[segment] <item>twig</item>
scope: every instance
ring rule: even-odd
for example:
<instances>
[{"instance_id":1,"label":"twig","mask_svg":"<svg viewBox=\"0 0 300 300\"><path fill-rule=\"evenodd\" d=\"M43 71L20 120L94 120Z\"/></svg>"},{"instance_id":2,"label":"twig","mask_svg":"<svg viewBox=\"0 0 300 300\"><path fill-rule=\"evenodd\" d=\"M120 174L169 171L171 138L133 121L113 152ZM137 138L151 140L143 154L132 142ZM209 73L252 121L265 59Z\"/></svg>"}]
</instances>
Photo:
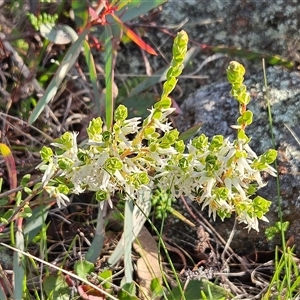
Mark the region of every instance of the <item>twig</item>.
<instances>
[{"instance_id":1,"label":"twig","mask_svg":"<svg viewBox=\"0 0 300 300\"><path fill-rule=\"evenodd\" d=\"M19 186L15 188L2 193L0 193L0 199L2 199L2 198L10 195L19 191L23 190L24 188L23 186ZM39 179L36 179L27 183L27 187L29 187L33 186L39 182L41 182L41 178L37 178Z\"/></svg>"},{"instance_id":2,"label":"twig","mask_svg":"<svg viewBox=\"0 0 300 300\"><path fill-rule=\"evenodd\" d=\"M48 135L37 128L37 127L30 125L25 121L11 115L5 114L7 113L0 112L0 118L4 118L2 119L7 121L6 122L10 124L10 126L11 126L21 131L20 129L19 129L8 121L7 120L6 118L8 118L24 123L24 125L28 126L39 133L40 134L46 139L50 142L53 142L53 138L52 138ZM36 138L35 140L31 135L27 134L26 137L31 140L36 142ZM24 134L23 130L22 133Z\"/></svg>"},{"instance_id":3,"label":"twig","mask_svg":"<svg viewBox=\"0 0 300 300\"><path fill-rule=\"evenodd\" d=\"M225 262L225 254L229 248L235 233L236 233L236 222L237 224L236 218L234 222L233 228L228 238L223 251L221 257L224 264Z\"/></svg>"}]
</instances>

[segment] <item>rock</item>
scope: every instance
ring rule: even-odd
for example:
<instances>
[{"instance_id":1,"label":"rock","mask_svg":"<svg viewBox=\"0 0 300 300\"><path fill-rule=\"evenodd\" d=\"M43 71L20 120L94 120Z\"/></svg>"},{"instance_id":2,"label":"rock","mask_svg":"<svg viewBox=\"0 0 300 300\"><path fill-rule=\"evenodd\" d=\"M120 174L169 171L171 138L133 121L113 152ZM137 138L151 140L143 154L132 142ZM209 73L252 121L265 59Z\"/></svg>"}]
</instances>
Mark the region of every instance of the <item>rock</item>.
<instances>
[{"instance_id":1,"label":"rock","mask_svg":"<svg viewBox=\"0 0 300 300\"><path fill-rule=\"evenodd\" d=\"M224 43L228 46L244 47L254 50L272 50L281 53L286 50L288 42L293 42L290 39L299 37L299 30L300 20L298 12L299 6L298 1L292 0L276 0L271 3L265 0L249 0L245 1L225 0L214 0L206 2L205 5L199 5L199 1L184 1L178 2L168 1L163 7L162 13L164 17L165 23L173 22L178 23L185 21L182 28L189 31L190 28L196 29L191 32L193 39L201 37L201 43L217 44ZM282 39L278 40L281 35Z\"/></svg>"},{"instance_id":2,"label":"rock","mask_svg":"<svg viewBox=\"0 0 300 300\"><path fill-rule=\"evenodd\" d=\"M245 50L256 51L271 54L277 54L292 60L299 60L299 55L297 54L299 37L300 18L299 11L299 4L297 0L275 0L271 2L264 0L218 0L206 1L204 5L199 5L199 1L193 0L189 1L169 1L163 5L161 21L166 25L173 24L183 24L181 28L187 31L193 46L194 42L210 46L220 46L233 47L229 54L235 56L234 48L241 48ZM252 73L261 69L261 62L259 58L255 60L244 59L242 64L246 64L247 70ZM201 74L212 74L211 70L216 68L215 63L210 63L206 69L202 70ZM224 66L224 59L218 60L218 71L222 70ZM210 80L216 80L216 75L219 79L219 74L215 74ZM246 54L242 55L246 59Z\"/></svg>"},{"instance_id":3,"label":"rock","mask_svg":"<svg viewBox=\"0 0 300 300\"><path fill-rule=\"evenodd\" d=\"M263 72L246 78L245 84L251 94L252 100L248 106L254 115L253 123L246 130L248 136L252 137L250 145L258 155L273 147L267 107L267 98L269 98L272 115L273 129L275 148L278 152L278 163L281 202L284 221L290 221L290 226L286 237L295 236L296 253L300 255L300 223L299 219L300 205L300 146L297 140L300 135L300 76L298 72L290 72L278 67L269 67L267 71L268 89L264 87ZM235 124L238 116L238 106L237 101L230 97L230 85L225 82L204 87L191 94L181 106L182 114L178 119L178 128L183 131L198 123L202 123L201 132L210 137L217 134L234 139L236 131L230 127ZM281 241L279 234L273 241L268 242L265 236L265 229L279 220L278 213L278 201L276 179L267 175L263 178L268 181L268 185L259 191L260 195L273 202L267 217L271 223L260 222L260 232L252 231L248 232L241 223L238 227L237 232L231 245L238 253L248 253L255 250L263 250L274 249L275 244L280 245ZM218 223L218 231L224 238L228 237L233 225L233 219Z\"/></svg>"}]
</instances>

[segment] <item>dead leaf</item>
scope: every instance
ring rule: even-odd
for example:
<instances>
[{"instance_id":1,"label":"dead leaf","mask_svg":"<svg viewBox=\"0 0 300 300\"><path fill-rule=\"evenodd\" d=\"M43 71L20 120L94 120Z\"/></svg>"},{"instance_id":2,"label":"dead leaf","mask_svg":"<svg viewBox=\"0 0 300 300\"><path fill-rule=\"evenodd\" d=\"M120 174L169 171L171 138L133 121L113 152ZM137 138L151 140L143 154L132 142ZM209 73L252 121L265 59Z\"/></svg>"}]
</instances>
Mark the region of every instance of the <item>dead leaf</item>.
<instances>
[{"instance_id":1,"label":"dead leaf","mask_svg":"<svg viewBox=\"0 0 300 300\"><path fill-rule=\"evenodd\" d=\"M137 274L139 278L140 288L140 296L139 294L140 299L148 299L145 297L150 297L151 295L150 285L153 278L158 278L162 283L162 276L159 262L158 257L158 251L157 244L155 240L148 230L144 226L138 236L137 240L133 244L134 250L142 257L137 260Z\"/></svg>"}]
</instances>

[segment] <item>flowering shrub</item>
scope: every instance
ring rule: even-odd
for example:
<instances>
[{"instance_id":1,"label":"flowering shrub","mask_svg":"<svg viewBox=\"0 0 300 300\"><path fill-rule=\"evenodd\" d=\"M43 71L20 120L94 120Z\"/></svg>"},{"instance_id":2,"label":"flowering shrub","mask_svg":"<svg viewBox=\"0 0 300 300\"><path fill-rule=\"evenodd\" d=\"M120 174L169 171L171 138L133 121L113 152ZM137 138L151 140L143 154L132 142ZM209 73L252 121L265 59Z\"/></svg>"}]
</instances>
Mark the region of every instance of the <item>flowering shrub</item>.
<instances>
[{"instance_id":1,"label":"flowering shrub","mask_svg":"<svg viewBox=\"0 0 300 300\"><path fill-rule=\"evenodd\" d=\"M257 190L265 185L261 177L261 172L265 171L276 177L276 172L270 165L276 158L276 150L269 150L258 157L248 144L250 140L245 133L245 128L252 123L252 112L245 109L251 98L242 82L245 71L243 66L236 62L231 62L227 71L228 79L232 86L232 95L240 104L240 115L237 121L237 139L232 142L220 135L215 136L210 140L203 134L191 140L186 146L183 141L179 139L179 132L168 123L168 117L174 110L171 106L171 101L168 96L175 86L183 67L182 63L186 52L188 39L186 34L183 30L176 37L173 48L173 58L164 87L161 99L150 110L149 116L142 122L139 118L127 119L127 108L121 104L115 111L114 117L115 123L111 132L104 130L101 118L92 119L87 129L88 139L85 145L79 147L76 140L77 134L68 132L64 133L53 145L55 150L45 146L41 151L42 162L38 167L44 171L43 186L50 196L56 197L58 206L66 205L69 200L67 195L71 193L79 194L85 191L95 191L96 199L102 203L106 200L112 206L111 198L116 192L120 192L134 200L141 191L151 189L155 187L167 191L174 197L185 195L201 204L203 208L207 206L214 219L218 215L222 220L235 213L238 221L247 224L247 228L258 230L258 218L267 222L265 215L269 208L271 202L259 196L254 196Z\"/></svg>"}]
</instances>

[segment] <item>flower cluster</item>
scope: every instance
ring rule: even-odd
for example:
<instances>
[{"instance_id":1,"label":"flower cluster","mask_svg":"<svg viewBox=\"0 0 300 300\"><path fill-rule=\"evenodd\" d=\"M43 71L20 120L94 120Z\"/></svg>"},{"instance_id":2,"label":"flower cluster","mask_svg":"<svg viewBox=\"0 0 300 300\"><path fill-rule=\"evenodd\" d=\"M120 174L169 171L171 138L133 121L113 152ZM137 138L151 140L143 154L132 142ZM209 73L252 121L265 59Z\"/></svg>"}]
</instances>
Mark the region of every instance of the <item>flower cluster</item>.
<instances>
[{"instance_id":1,"label":"flower cluster","mask_svg":"<svg viewBox=\"0 0 300 300\"><path fill-rule=\"evenodd\" d=\"M245 127L252 122L252 114L245 110L248 98L245 93L241 101L241 116L238 120L238 132L237 139L232 142L219 135L213 137L211 141L203 134L191 140L187 146L179 138L179 132L168 123L168 117L173 111L168 95L176 83L176 77L180 73L181 55L172 65L168 73L168 78L161 100L154 105L149 115L143 122L138 118L127 119L128 112L125 106L121 105L116 109L114 117L115 123L111 132L103 130L103 123L101 118L92 119L87 129L88 140L82 147L78 147L76 139L77 134L67 132L52 144L56 149L54 153L50 147L43 147L41 152L42 162L38 167L44 171L43 182L44 188L52 196L56 197L58 206L65 205L70 193L80 194L86 191L94 191L99 202L107 201L112 206L112 197L117 191L126 197L135 200L142 191L156 187L170 193L172 197L188 196L202 205L202 208L208 207L209 213L215 219L217 215L223 220L235 213L239 221L247 224L247 228L258 230L258 219L266 221L265 215L269 208L271 202L259 196L255 196L256 191L265 185L261 177L261 172L265 171L276 177L276 172L270 165L276 158L276 150L269 150L258 157L249 145L249 140L244 131ZM243 74L239 65L231 64L227 72L233 78L234 73ZM234 84L233 88L237 95L245 91L238 83L233 80ZM186 43L181 40L177 44L181 53L187 50L182 48ZM243 76L239 75L239 81L243 80Z\"/></svg>"},{"instance_id":2,"label":"flower cluster","mask_svg":"<svg viewBox=\"0 0 300 300\"><path fill-rule=\"evenodd\" d=\"M265 220L264 214L268 211L270 202L258 196L253 199L250 198L260 187L264 186L260 172L265 171L275 176L275 170L269 165L276 157L276 151L270 150L258 157L245 142L240 150L235 143L221 136L214 136L211 141L203 134L195 138L185 147L183 140L178 140L179 132L175 129L171 129L165 119L174 109L158 107L163 103L158 102L157 108L153 108L150 114L151 118L140 129L139 124L139 118L126 119L127 113L126 107L122 105L118 107L115 113L115 122L113 132L102 131L102 120L98 118L92 120L87 129L89 139L83 147L79 148L76 141L76 134L67 132L53 144L57 150L54 154L50 147L43 147L41 154L43 161L38 167L45 170L43 181L46 190L52 195L56 196L58 205L64 205L69 193L79 194L87 190L96 192L96 200L101 201L108 201L112 206L111 199L116 192L121 192L135 200L140 189L150 189L153 184L163 190L169 190L174 197L185 195L202 204L203 208L208 206L209 212L215 220L217 214L223 219L236 212L238 219L249 227L258 230L258 218ZM161 137L158 133L157 129L166 131ZM128 134L136 136L132 139L128 138ZM51 179L56 176L56 183Z\"/></svg>"}]
</instances>

